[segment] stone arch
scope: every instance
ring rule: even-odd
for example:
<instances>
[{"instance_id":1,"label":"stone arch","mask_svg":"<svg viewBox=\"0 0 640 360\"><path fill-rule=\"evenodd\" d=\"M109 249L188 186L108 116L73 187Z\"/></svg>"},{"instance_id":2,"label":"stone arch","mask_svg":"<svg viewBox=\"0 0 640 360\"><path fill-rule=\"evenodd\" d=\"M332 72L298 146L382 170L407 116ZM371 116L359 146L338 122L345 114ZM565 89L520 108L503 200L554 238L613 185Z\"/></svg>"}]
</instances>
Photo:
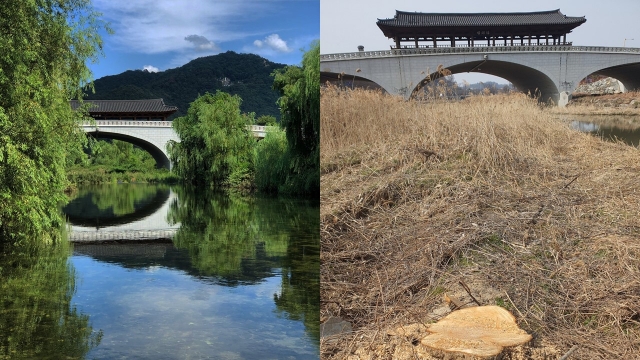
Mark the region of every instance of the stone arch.
<instances>
[{"instance_id":1,"label":"stone arch","mask_svg":"<svg viewBox=\"0 0 640 360\"><path fill-rule=\"evenodd\" d=\"M339 86L376 90L380 90L384 92L388 91L374 81L364 77L356 75L330 72L320 72L320 81L321 85L328 83Z\"/></svg>"},{"instance_id":2,"label":"stone arch","mask_svg":"<svg viewBox=\"0 0 640 360\"><path fill-rule=\"evenodd\" d=\"M450 71L452 75L469 72L481 73L500 77L509 81L520 91L537 97L539 101L543 102L552 101L558 104L559 96L559 92L553 80L543 73L530 67L520 64L511 62L496 60L480 60L476 61L461 63L444 67L445 69ZM411 97L414 97L419 90L428 83L430 79L437 80L443 76L437 71L424 76L411 91Z\"/></svg>"},{"instance_id":3,"label":"stone arch","mask_svg":"<svg viewBox=\"0 0 640 360\"><path fill-rule=\"evenodd\" d=\"M148 152L156 161L157 168L162 168L171 169L171 163L167 153L152 141L144 138L137 134L129 133L125 131L118 130L117 132L113 131L97 129L93 129L86 132L91 136L124 141L138 146Z\"/></svg>"}]
</instances>

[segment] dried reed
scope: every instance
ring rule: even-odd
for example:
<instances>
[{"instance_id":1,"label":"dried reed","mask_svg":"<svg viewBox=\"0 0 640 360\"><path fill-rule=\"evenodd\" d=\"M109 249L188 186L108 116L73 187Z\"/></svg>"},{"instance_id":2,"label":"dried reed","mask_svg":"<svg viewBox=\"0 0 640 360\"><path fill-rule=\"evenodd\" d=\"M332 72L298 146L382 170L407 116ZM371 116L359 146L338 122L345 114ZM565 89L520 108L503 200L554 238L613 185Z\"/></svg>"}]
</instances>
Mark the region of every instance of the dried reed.
<instances>
[{"instance_id":1,"label":"dried reed","mask_svg":"<svg viewBox=\"0 0 640 360\"><path fill-rule=\"evenodd\" d=\"M557 358L576 344L575 358L638 358L640 351L640 193L638 186L640 155L637 149L600 140L570 129L524 95L480 96L457 102L408 102L372 91L342 91L329 87L321 93L321 317L339 316L353 324L355 332L329 341L321 340L322 358L398 358L401 350L418 343L400 343L386 335L388 329L411 323L425 323L437 319L443 293L464 293L460 284L465 284L483 304L499 304L511 310L526 330L534 334L534 344L517 356L534 359Z\"/></svg>"}]
</instances>

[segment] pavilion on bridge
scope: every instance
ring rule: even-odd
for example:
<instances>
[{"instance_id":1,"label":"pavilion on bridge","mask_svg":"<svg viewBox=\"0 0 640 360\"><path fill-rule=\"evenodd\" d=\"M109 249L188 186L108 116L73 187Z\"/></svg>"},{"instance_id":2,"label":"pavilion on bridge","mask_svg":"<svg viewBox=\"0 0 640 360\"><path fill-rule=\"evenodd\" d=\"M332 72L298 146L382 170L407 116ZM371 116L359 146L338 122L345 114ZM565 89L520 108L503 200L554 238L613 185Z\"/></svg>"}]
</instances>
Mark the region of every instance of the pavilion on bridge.
<instances>
[{"instance_id":1,"label":"pavilion on bridge","mask_svg":"<svg viewBox=\"0 0 640 360\"><path fill-rule=\"evenodd\" d=\"M88 111L90 116L97 120L125 120L148 121L167 121L165 120L179 109L175 106L166 106L162 99L146 99L144 100L84 100L82 104L88 104ZM70 105L75 111L81 104L76 100L71 100Z\"/></svg>"},{"instance_id":2,"label":"pavilion on bridge","mask_svg":"<svg viewBox=\"0 0 640 360\"><path fill-rule=\"evenodd\" d=\"M566 41L566 34L586 21L585 17L568 17L558 10L535 12L496 13L430 13L397 11L393 19L378 19L377 24L384 35L395 40L395 49L405 48L448 47L464 46L468 47L481 46L547 45L572 45ZM437 43L446 41L446 45Z\"/></svg>"}]
</instances>

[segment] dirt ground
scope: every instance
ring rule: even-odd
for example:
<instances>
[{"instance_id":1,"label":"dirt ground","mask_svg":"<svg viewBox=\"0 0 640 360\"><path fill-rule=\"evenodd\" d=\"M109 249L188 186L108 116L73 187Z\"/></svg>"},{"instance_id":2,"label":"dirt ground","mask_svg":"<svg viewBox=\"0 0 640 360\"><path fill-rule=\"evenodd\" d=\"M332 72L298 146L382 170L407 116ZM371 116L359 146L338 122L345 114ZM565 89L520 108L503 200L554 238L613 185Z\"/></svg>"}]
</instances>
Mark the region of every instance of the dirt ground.
<instances>
[{"instance_id":1,"label":"dirt ground","mask_svg":"<svg viewBox=\"0 0 640 360\"><path fill-rule=\"evenodd\" d=\"M505 351L503 359L557 359L574 347L570 359L640 359L640 153L633 147L605 142L573 130L535 102L519 95L479 97L456 103L426 103L406 102L376 93L324 89L321 100L321 323L337 319L348 325L343 332L325 334L320 341L322 359L426 359L447 357L430 355L420 342L431 324L457 308L481 305L500 305L516 316L519 326L534 337L528 345Z\"/></svg>"}]
</instances>

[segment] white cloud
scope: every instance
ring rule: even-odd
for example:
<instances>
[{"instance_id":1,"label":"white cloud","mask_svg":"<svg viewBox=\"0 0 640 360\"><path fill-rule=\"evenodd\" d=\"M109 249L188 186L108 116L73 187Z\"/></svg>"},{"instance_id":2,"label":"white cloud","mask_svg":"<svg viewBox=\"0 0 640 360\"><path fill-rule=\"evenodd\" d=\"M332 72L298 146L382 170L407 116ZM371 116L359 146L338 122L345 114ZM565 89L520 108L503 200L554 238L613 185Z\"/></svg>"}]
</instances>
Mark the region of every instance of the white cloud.
<instances>
[{"instance_id":1,"label":"white cloud","mask_svg":"<svg viewBox=\"0 0 640 360\"><path fill-rule=\"evenodd\" d=\"M184 40L193 34L204 37L212 44L201 46L198 50L215 50L218 42L242 39L256 34L237 28L238 19L245 21L252 20L247 15L247 4L239 1L190 0L187 7L183 1L167 0L144 0L128 1L94 0L95 7L111 25L115 32L106 39L122 50L126 50L148 54L157 54L169 52L182 52L194 50L194 44ZM267 5L260 2L251 2L252 9L262 12Z\"/></svg>"},{"instance_id":2,"label":"white cloud","mask_svg":"<svg viewBox=\"0 0 640 360\"><path fill-rule=\"evenodd\" d=\"M289 46L288 48L287 42L280 38L279 34L271 34L264 39L264 41L258 40L254 40L254 45L259 48L269 48L278 52L282 52L284 53L293 51Z\"/></svg>"},{"instance_id":3,"label":"white cloud","mask_svg":"<svg viewBox=\"0 0 640 360\"><path fill-rule=\"evenodd\" d=\"M159 68L156 67L151 65L144 65L143 70L145 70L149 72L156 73L160 71Z\"/></svg>"},{"instance_id":4,"label":"white cloud","mask_svg":"<svg viewBox=\"0 0 640 360\"><path fill-rule=\"evenodd\" d=\"M218 50L218 48L213 42L209 40L205 37L200 35L190 35L186 37L183 39L193 44L196 50L200 51L213 50Z\"/></svg>"}]
</instances>

